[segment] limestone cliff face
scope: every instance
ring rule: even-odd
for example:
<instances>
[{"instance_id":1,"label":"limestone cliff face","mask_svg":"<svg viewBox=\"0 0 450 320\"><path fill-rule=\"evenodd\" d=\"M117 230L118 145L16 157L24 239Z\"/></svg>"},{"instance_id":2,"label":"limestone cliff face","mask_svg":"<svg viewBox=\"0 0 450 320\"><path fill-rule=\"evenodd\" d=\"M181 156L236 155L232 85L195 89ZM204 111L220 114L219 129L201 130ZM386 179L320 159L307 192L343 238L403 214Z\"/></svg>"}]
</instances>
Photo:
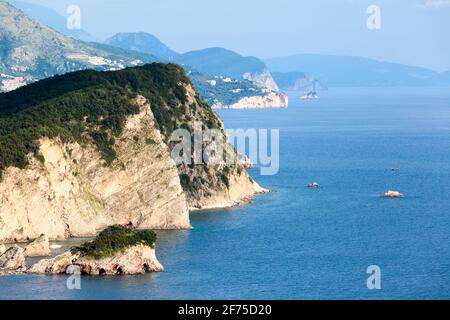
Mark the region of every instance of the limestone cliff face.
<instances>
[{"instance_id":1,"label":"limestone cliff face","mask_svg":"<svg viewBox=\"0 0 450 320\"><path fill-rule=\"evenodd\" d=\"M10 167L4 172L0 188L0 242L19 241L35 238L44 233L51 239L62 239L72 236L93 236L99 230L113 224L124 224L131 223L138 228L161 229L178 229L190 227L186 197L181 187L177 168L174 161L170 158L169 150L156 126L150 106L143 97L138 97L135 103L139 105L141 112L128 118L124 130L114 146L118 157L111 166L107 166L93 145L80 145L76 143L64 144L58 139L51 140L46 138L40 139L40 152L45 160L43 164L30 156L30 165L25 169Z\"/></svg>"},{"instance_id":2,"label":"limestone cliff face","mask_svg":"<svg viewBox=\"0 0 450 320\"><path fill-rule=\"evenodd\" d=\"M257 184L246 172L238 173L235 172L231 174L227 184L228 184L226 188L219 189L215 188L199 190L199 192L195 194L191 194L189 198L189 203L191 211L232 207L251 202L255 194L269 192Z\"/></svg>"},{"instance_id":3,"label":"limestone cliff face","mask_svg":"<svg viewBox=\"0 0 450 320\"><path fill-rule=\"evenodd\" d=\"M261 92L257 94L249 95L243 97L236 102L229 104L225 104L219 101L215 102L212 107L215 109L251 109L274 108L286 108L289 104L289 100L287 95L281 92L279 87L272 76L269 70L265 69L261 72L253 73L248 72L243 74L243 79L251 82L257 86Z\"/></svg>"},{"instance_id":4,"label":"limestone cliff face","mask_svg":"<svg viewBox=\"0 0 450 320\"><path fill-rule=\"evenodd\" d=\"M273 78L269 70L265 68L262 72L258 73L244 73L243 75L243 79L253 82L259 86L270 91L277 93L280 91L279 87Z\"/></svg>"},{"instance_id":5,"label":"limestone cliff face","mask_svg":"<svg viewBox=\"0 0 450 320\"><path fill-rule=\"evenodd\" d=\"M26 268L25 259L24 249L20 248L20 247L16 245L10 248L0 255L0 275L9 274L15 274L23 272Z\"/></svg>"},{"instance_id":6,"label":"limestone cliff face","mask_svg":"<svg viewBox=\"0 0 450 320\"><path fill-rule=\"evenodd\" d=\"M113 72L80 72L48 79L0 96L7 139L0 140L0 146L7 157L0 157L0 243L35 239L44 233L51 240L95 235L98 231L115 224L130 224L141 229L190 229L189 208L227 207L251 200L253 194L266 191L252 180L235 151L226 140L224 126L220 119L200 97L180 66L168 64L152 64ZM211 166L204 163L195 165L175 163L170 151L174 146L171 136L175 129L182 128L193 134L198 123L204 129L216 129L224 135L226 153L235 161ZM207 147L209 142L202 142L202 148ZM73 132L76 128L80 129L76 137ZM105 150L111 154L105 158Z\"/></svg>"},{"instance_id":7,"label":"limestone cliff face","mask_svg":"<svg viewBox=\"0 0 450 320\"><path fill-rule=\"evenodd\" d=\"M107 166L94 146L89 144L81 146L77 143L64 143L57 139L42 138L39 142L43 163L29 155L29 165L25 170L11 167L6 170L0 183L0 242L25 241L36 238L44 233L51 239L64 239L68 237L85 237L95 235L97 231L114 224L126 224L131 223L138 228L147 229L190 229L189 210L230 207L250 201L255 194L266 192L248 174L242 164L238 163L231 169L221 165L214 167L197 166L193 168L182 166L177 167L170 155L170 150L156 125L150 106L145 98L141 96L134 101L140 108L140 113L128 118L124 129L114 147L117 152L117 158L111 166ZM190 187L184 190L179 179L184 173L192 182ZM190 86L187 91L189 103L193 103L195 90ZM227 151L237 156L230 145L226 143ZM223 129L223 125L218 119L218 123Z\"/></svg>"},{"instance_id":8,"label":"limestone cliff face","mask_svg":"<svg viewBox=\"0 0 450 320\"><path fill-rule=\"evenodd\" d=\"M256 96L246 97L231 105L226 106L221 104L217 104L212 107L218 109L252 109L275 108L287 108L289 103L289 99L287 95L283 93L270 92L265 95L261 96Z\"/></svg>"}]
</instances>

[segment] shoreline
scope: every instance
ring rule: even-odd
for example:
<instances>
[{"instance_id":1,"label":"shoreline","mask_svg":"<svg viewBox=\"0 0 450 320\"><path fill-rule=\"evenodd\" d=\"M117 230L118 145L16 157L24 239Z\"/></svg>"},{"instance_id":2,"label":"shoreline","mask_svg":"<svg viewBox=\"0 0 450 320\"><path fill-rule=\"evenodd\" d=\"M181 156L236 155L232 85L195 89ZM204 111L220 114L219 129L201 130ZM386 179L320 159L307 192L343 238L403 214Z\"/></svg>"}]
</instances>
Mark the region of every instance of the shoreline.
<instances>
[{"instance_id":1,"label":"shoreline","mask_svg":"<svg viewBox=\"0 0 450 320\"><path fill-rule=\"evenodd\" d=\"M258 195L269 194L275 191L260 187L261 189L260 191L256 192L254 196L247 197L235 202L225 202L213 205L204 206L200 208L194 207L189 207L188 209L190 214L200 213L208 211L224 210L237 208L251 204L252 204L254 197ZM57 243L64 243L72 239L90 239L96 236L96 234L105 229L98 229L95 233L91 235L75 236L71 236L67 238L63 239L55 239L49 238L49 241ZM16 245L21 245L28 244L30 241L18 241L12 242L6 241L8 242L0 242L0 245L4 245L8 247ZM163 229L153 228L148 230L161 231L175 231L192 230L193 226L191 225L187 228L179 228ZM141 229L145 231L145 228Z\"/></svg>"},{"instance_id":2,"label":"shoreline","mask_svg":"<svg viewBox=\"0 0 450 320\"><path fill-rule=\"evenodd\" d=\"M245 197L238 201L230 202L223 202L218 204L202 206L201 208L195 207L189 207L189 213L200 213L206 211L219 210L223 210L237 208L247 205L252 204L253 201L255 196L271 193L275 191L269 189L263 188L259 186L260 190L257 191L253 196Z\"/></svg>"}]
</instances>

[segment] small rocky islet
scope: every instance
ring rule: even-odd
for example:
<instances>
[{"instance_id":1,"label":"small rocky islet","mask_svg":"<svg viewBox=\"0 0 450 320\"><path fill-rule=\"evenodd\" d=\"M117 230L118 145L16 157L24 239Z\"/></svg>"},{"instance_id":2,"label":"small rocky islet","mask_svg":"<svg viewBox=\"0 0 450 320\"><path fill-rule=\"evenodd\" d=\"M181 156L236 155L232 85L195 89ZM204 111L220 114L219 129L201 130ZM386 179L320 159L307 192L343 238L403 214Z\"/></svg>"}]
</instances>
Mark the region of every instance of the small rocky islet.
<instances>
[{"instance_id":1,"label":"small rocky islet","mask_svg":"<svg viewBox=\"0 0 450 320\"><path fill-rule=\"evenodd\" d=\"M45 250L40 252L45 253L49 246L48 238L44 235L22 248L16 244L7 250L4 245L0 246L0 274L38 274L45 275L74 274L78 273L91 276L136 275L144 274L148 272L161 272L165 270L156 257L155 251L156 245L156 233L149 230L136 230L128 226L114 225L99 233L92 241L88 241L61 254L51 258L43 259L27 268L26 262L27 252L36 248L38 243Z\"/></svg>"}]
</instances>

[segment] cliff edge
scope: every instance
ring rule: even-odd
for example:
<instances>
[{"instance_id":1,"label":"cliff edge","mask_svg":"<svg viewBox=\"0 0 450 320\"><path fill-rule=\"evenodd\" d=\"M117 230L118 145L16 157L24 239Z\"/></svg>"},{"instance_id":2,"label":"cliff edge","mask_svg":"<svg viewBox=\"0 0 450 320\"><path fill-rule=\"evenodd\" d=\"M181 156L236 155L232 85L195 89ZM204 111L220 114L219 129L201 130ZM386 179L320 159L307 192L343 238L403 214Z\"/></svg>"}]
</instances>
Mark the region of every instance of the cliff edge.
<instances>
[{"instance_id":1,"label":"cliff edge","mask_svg":"<svg viewBox=\"0 0 450 320\"><path fill-rule=\"evenodd\" d=\"M113 224L130 224L140 229L190 229L189 208L227 207L251 200L254 194L266 191L253 181L240 162L211 166L203 165L177 165L171 157L171 132L180 127L191 130L195 121L224 132L223 124L207 104L201 100L181 67L170 64L153 64L114 72L83 71L43 80L12 92L0 95L0 117L2 134L0 141L0 242L28 241L44 233L51 239L91 236ZM225 138L226 150L237 159L237 155Z\"/></svg>"}]
</instances>

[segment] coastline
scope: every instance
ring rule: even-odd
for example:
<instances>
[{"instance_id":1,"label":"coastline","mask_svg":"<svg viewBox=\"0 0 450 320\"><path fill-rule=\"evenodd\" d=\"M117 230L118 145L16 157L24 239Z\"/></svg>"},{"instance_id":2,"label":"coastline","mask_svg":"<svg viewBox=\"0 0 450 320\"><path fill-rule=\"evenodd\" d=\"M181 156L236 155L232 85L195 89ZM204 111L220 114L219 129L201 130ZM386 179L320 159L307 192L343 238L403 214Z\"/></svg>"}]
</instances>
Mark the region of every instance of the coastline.
<instances>
[{"instance_id":1,"label":"coastline","mask_svg":"<svg viewBox=\"0 0 450 320\"><path fill-rule=\"evenodd\" d=\"M202 206L201 208L195 207L189 207L189 214L194 213L199 213L207 211L216 210L224 210L236 208L252 204L254 197L258 195L268 194L273 192L273 190L268 189L261 187L258 184L259 190L255 192L253 196L248 196L241 199L237 201L227 201L215 204ZM95 237L97 233L105 229L101 229L96 229L94 233L81 236L72 236L64 239L60 238L49 238L49 241L53 242L62 243L66 243L70 240L78 240L76 239L84 240L89 239ZM168 229L156 228L152 228L152 230L159 231L173 231L190 230L194 228L191 224L190 226L185 228L183 227ZM23 245L29 243L29 241L21 240L23 241L8 242L0 242L0 245L4 245L8 248L14 245ZM139 230L144 228L136 228Z\"/></svg>"},{"instance_id":2,"label":"coastline","mask_svg":"<svg viewBox=\"0 0 450 320\"><path fill-rule=\"evenodd\" d=\"M205 205L200 208L198 207L194 207L190 206L189 208L189 212L192 213L197 213L205 211L218 210L223 210L235 208L251 204L253 201L255 196L260 195L267 194L272 192L274 191L264 188L257 186L261 189L257 191L251 196L243 197L242 199L235 201L228 201L210 205Z\"/></svg>"}]
</instances>

